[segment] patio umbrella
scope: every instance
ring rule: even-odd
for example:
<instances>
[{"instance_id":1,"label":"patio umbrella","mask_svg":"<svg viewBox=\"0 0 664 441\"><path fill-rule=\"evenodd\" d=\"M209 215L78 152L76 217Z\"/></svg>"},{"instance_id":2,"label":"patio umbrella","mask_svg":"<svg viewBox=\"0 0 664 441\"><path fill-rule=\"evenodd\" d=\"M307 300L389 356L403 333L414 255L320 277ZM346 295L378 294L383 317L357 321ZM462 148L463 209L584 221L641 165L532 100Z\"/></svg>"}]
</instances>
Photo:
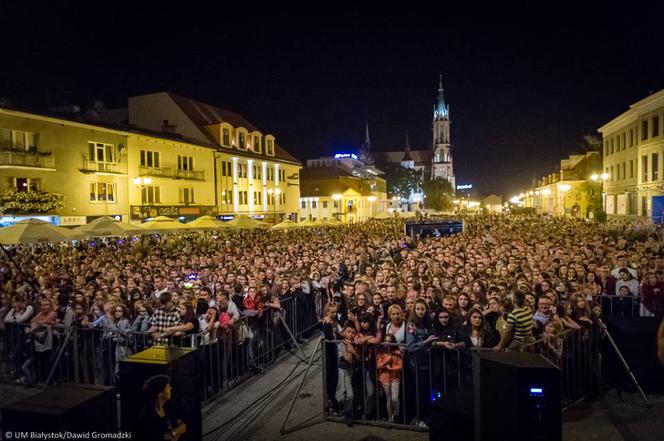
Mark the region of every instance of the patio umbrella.
<instances>
[{"instance_id":1,"label":"patio umbrella","mask_svg":"<svg viewBox=\"0 0 664 441\"><path fill-rule=\"evenodd\" d=\"M147 232L141 228L141 227L124 222L116 220L108 216L104 216L96 219L89 223L75 228L73 231L83 236L114 236L138 234L143 234Z\"/></svg>"},{"instance_id":2,"label":"patio umbrella","mask_svg":"<svg viewBox=\"0 0 664 441\"><path fill-rule=\"evenodd\" d=\"M288 219L285 219L285 220L271 227L271 229L286 229L297 228L298 224Z\"/></svg>"},{"instance_id":3,"label":"patio umbrella","mask_svg":"<svg viewBox=\"0 0 664 441\"><path fill-rule=\"evenodd\" d=\"M186 228L185 225L171 218L164 216L159 216L150 221L146 222L140 225L140 227L146 230L153 232L171 232L177 230L181 230Z\"/></svg>"},{"instance_id":4,"label":"patio umbrella","mask_svg":"<svg viewBox=\"0 0 664 441\"><path fill-rule=\"evenodd\" d=\"M80 235L66 228L56 226L41 220L32 218L15 223L17 224L0 229L0 244L38 243L39 242L58 242L72 240L80 238Z\"/></svg>"},{"instance_id":5,"label":"patio umbrella","mask_svg":"<svg viewBox=\"0 0 664 441\"><path fill-rule=\"evenodd\" d=\"M269 226L266 223L252 219L245 215L238 215L236 218L226 223L231 227L241 229L249 229L266 228Z\"/></svg>"},{"instance_id":6,"label":"patio umbrella","mask_svg":"<svg viewBox=\"0 0 664 441\"><path fill-rule=\"evenodd\" d=\"M212 216L206 215L198 218L184 225L186 229L207 230L212 230L219 229L230 228L227 222L221 221Z\"/></svg>"},{"instance_id":7,"label":"patio umbrella","mask_svg":"<svg viewBox=\"0 0 664 441\"><path fill-rule=\"evenodd\" d=\"M308 219L296 224L300 227L317 227L322 225Z\"/></svg>"}]
</instances>

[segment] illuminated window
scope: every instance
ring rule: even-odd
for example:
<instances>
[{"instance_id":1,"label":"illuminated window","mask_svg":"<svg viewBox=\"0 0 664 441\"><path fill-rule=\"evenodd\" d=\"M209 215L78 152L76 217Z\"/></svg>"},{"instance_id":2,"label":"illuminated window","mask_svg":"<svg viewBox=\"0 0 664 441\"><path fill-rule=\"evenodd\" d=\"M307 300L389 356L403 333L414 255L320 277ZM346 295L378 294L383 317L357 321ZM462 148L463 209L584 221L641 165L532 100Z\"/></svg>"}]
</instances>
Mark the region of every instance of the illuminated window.
<instances>
[{"instance_id":1,"label":"illuminated window","mask_svg":"<svg viewBox=\"0 0 664 441\"><path fill-rule=\"evenodd\" d=\"M274 156L274 140L270 139L268 139L266 145L266 154L270 156Z\"/></svg>"},{"instance_id":2,"label":"illuminated window","mask_svg":"<svg viewBox=\"0 0 664 441\"><path fill-rule=\"evenodd\" d=\"M12 180L14 184L14 189L18 192L24 192L28 193L32 192L39 191L40 187L40 179L24 178L16 178Z\"/></svg>"},{"instance_id":3,"label":"illuminated window","mask_svg":"<svg viewBox=\"0 0 664 441\"><path fill-rule=\"evenodd\" d=\"M185 171L193 171L193 164L194 158L190 156L182 156L178 155L178 170Z\"/></svg>"},{"instance_id":4,"label":"illuminated window","mask_svg":"<svg viewBox=\"0 0 664 441\"><path fill-rule=\"evenodd\" d=\"M243 150L247 149L246 148L246 138L244 133L243 132L239 132L238 137L238 147Z\"/></svg>"},{"instance_id":5,"label":"illuminated window","mask_svg":"<svg viewBox=\"0 0 664 441\"><path fill-rule=\"evenodd\" d=\"M652 180L654 181L658 180L658 172L659 166L658 153L653 153L652 156L652 163L651 167L652 171Z\"/></svg>"},{"instance_id":6,"label":"illuminated window","mask_svg":"<svg viewBox=\"0 0 664 441\"><path fill-rule=\"evenodd\" d=\"M116 194L115 183L106 183L94 182L90 184L90 202L101 202L112 203L116 202L115 194Z\"/></svg>"},{"instance_id":7,"label":"illuminated window","mask_svg":"<svg viewBox=\"0 0 664 441\"><path fill-rule=\"evenodd\" d=\"M644 155L641 160L642 164L642 181L647 183L648 179L648 157Z\"/></svg>"}]
</instances>

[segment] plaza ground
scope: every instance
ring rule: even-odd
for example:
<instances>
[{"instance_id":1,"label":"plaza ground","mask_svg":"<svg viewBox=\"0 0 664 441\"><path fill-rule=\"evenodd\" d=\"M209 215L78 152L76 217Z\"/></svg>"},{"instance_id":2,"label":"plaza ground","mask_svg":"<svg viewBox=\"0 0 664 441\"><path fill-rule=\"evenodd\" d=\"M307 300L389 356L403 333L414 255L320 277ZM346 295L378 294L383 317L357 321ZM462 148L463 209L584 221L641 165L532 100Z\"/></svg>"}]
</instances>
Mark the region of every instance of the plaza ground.
<instances>
[{"instance_id":1,"label":"plaza ground","mask_svg":"<svg viewBox=\"0 0 664 441\"><path fill-rule=\"evenodd\" d=\"M382 440L389 441L406 440L423 441L428 439L428 433L383 428L356 424L351 429L342 423L322 421L322 375L320 363L313 365L300 392L286 427L288 429L305 423L303 428L283 435L280 430L291 401L306 367L302 355L286 354L269 369L234 389L203 408L203 431L205 441L228 441L239 440L270 441L274 440L293 441L325 440L346 441ZM620 394L610 389L600 399L582 402L563 413L563 440L568 441L659 441L664 439L664 395L650 395L651 408L646 407L640 395L633 393ZM0 385L0 406L39 392L39 388L26 389L20 386ZM315 339L303 346L304 353L310 354L314 347ZM275 389L276 385L287 377L292 380Z\"/></svg>"}]
</instances>

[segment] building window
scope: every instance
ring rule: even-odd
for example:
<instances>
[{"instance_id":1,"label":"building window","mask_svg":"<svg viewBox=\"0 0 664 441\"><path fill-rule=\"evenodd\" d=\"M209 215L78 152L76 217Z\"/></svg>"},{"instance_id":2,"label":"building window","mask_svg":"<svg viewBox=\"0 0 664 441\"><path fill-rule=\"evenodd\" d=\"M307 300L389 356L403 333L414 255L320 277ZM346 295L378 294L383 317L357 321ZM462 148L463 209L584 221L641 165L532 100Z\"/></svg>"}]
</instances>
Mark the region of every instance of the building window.
<instances>
[{"instance_id":1,"label":"building window","mask_svg":"<svg viewBox=\"0 0 664 441\"><path fill-rule=\"evenodd\" d=\"M634 130L632 129L630 129L629 134L629 147L632 147L634 144Z\"/></svg>"},{"instance_id":2,"label":"building window","mask_svg":"<svg viewBox=\"0 0 664 441\"><path fill-rule=\"evenodd\" d=\"M616 151L620 151L621 149L621 142L620 135L619 135L617 136L616 137Z\"/></svg>"},{"instance_id":3,"label":"building window","mask_svg":"<svg viewBox=\"0 0 664 441\"><path fill-rule=\"evenodd\" d=\"M633 178L634 176L634 160L630 160L630 178Z\"/></svg>"},{"instance_id":4,"label":"building window","mask_svg":"<svg viewBox=\"0 0 664 441\"><path fill-rule=\"evenodd\" d=\"M260 205L261 201L261 192L253 192L253 199L254 205Z\"/></svg>"},{"instance_id":5,"label":"building window","mask_svg":"<svg viewBox=\"0 0 664 441\"><path fill-rule=\"evenodd\" d=\"M222 145L229 147L230 145L230 130L227 128L223 128L222 131Z\"/></svg>"},{"instance_id":6,"label":"building window","mask_svg":"<svg viewBox=\"0 0 664 441\"><path fill-rule=\"evenodd\" d=\"M178 155L178 170L185 171L193 171L193 164L194 158L190 156L184 156Z\"/></svg>"},{"instance_id":7,"label":"building window","mask_svg":"<svg viewBox=\"0 0 664 441\"><path fill-rule=\"evenodd\" d=\"M238 192L239 200L239 204L242 205L247 205L248 203L248 192L246 191L240 191Z\"/></svg>"},{"instance_id":8,"label":"building window","mask_svg":"<svg viewBox=\"0 0 664 441\"><path fill-rule=\"evenodd\" d=\"M115 184L111 183L106 183L94 182L90 184L90 202L101 202L112 203L116 202L115 193L116 195Z\"/></svg>"},{"instance_id":9,"label":"building window","mask_svg":"<svg viewBox=\"0 0 664 441\"><path fill-rule=\"evenodd\" d=\"M656 137L659 136L659 116L654 116L652 119L652 137Z\"/></svg>"},{"instance_id":10,"label":"building window","mask_svg":"<svg viewBox=\"0 0 664 441\"><path fill-rule=\"evenodd\" d=\"M140 150L140 166L147 167L160 168L160 153L158 152L147 150Z\"/></svg>"},{"instance_id":11,"label":"building window","mask_svg":"<svg viewBox=\"0 0 664 441\"><path fill-rule=\"evenodd\" d=\"M648 214L648 197L646 196L642 196L641 201L641 215L643 216L647 216Z\"/></svg>"},{"instance_id":12,"label":"building window","mask_svg":"<svg viewBox=\"0 0 664 441\"><path fill-rule=\"evenodd\" d=\"M611 166L610 169L610 174L609 172L610 177L610 181L614 181L615 177L614 172L614 166Z\"/></svg>"},{"instance_id":13,"label":"building window","mask_svg":"<svg viewBox=\"0 0 664 441\"><path fill-rule=\"evenodd\" d=\"M39 191L40 187L40 179L24 178L14 178L13 181L15 191L20 192L24 192L28 193L32 192Z\"/></svg>"},{"instance_id":14,"label":"building window","mask_svg":"<svg viewBox=\"0 0 664 441\"><path fill-rule=\"evenodd\" d=\"M301 207L302 209L306 209L306 201L302 201L301 203Z\"/></svg>"},{"instance_id":15,"label":"building window","mask_svg":"<svg viewBox=\"0 0 664 441\"><path fill-rule=\"evenodd\" d=\"M142 204L157 204L161 203L160 192L160 187L156 186L147 186L142 189Z\"/></svg>"},{"instance_id":16,"label":"building window","mask_svg":"<svg viewBox=\"0 0 664 441\"><path fill-rule=\"evenodd\" d=\"M641 140L643 141L647 139L648 137L648 120L643 120L641 123Z\"/></svg>"},{"instance_id":17,"label":"building window","mask_svg":"<svg viewBox=\"0 0 664 441\"><path fill-rule=\"evenodd\" d=\"M106 144L97 142L88 142L88 149L89 159L91 162L108 163L115 163L114 145L110 144Z\"/></svg>"},{"instance_id":18,"label":"building window","mask_svg":"<svg viewBox=\"0 0 664 441\"><path fill-rule=\"evenodd\" d=\"M658 178L658 167L659 169L658 153L653 153L652 156L652 166L651 164L652 172L652 180L657 182Z\"/></svg>"},{"instance_id":19,"label":"building window","mask_svg":"<svg viewBox=\"0 0 664 441\"><path fill-rule=\"evenodd\" d=\"M317 209L317 201L313 201L311 202L312 208L313 209Z\"/></svg>"},{"instance_id":20,"label":"building window","mask_svg":"<svg viewBox=\"0 0 664 441\"><path fill-rule=\"evenodd\" d=\"M224 161L222 161L221 164L221 172L222 176L227 176L226 166L226 162Z\"/></svg>"},{"instance_id":21,"label":"building window","mask_svg":"<svg viewBox=\"0 0 664 441\"><path fill-rule=\"evenodd\" d=\"M286 203L286 195L285 193L281 193L280 196L280 204L281 204L285 205Z\"/></svg>"},{"instance_id":22,"label":"building window","mask_svg":"<svg viewBox=\"0 0 664 441\"><path fill-rule=\"evenodd\" d=\"M626 162L623 162L622 165L622 178L623 180L626 179Z\"/></svg>"},{"instance_id":23,"label":"building window","mask_svg":"<svg viewBox=\"0 0 664 441\"><path fill-rule=\"evenodd\" d=\"M648 179L648 157L646 156L642 156L642 161L641 159L642 165L642 181L647 183Z\"/></svg>"},{"instance_id":24,"label":"building window","mask_svg":"<svg viewBox=\"0 0 664 441\"><path fill-rule=\"evenodd\" d=\"M328 203L327 201L323 201L322 204L322 208L326 209L327 207L328 209Z\"/></svg>"},{"instance_id":25,"label":"building window","mask_svg":"<svg viewBox=\"0 0 664 441\"><path fill-rule=\"evenodd\" d=\"M187 205L195 203L194 200L194 189L192 188L180 188L179 195L179 202L182 204Z\"/></svg>"},{"instance_id":26,"label":"building window","mask_svg":"<svg viewBox=\"0 0 664 441\"><path fill-rule=\"evenodd\" d=\"M266 144L266 154L270 156L274 156L274 141L275 140L269 139Z\"/></svg>"},{"instance_id":27,"label":"building window","mask_svg":"<svg viewBox=\"0 0 664 441\"><path fill-rule=\"evenodd\" d=\"M239 132L238 137L238 147L243 150L247 149L246 148L246 138L244 133L243 132Z\"/></svg>"},{"instance_id":28,"label":"building window","mask_svg":"<svg viewBox=\"0 0 664 441\"><path fill-rule=\"evenodd\" d=\"M36 133L24 131L8 129L2 129L0 132L0 147L2 148L28 152L32 152L36 153L38 148L38 134Z\"/></svg>"},{"instance_id":29,"label":"building window","mask_svg":"<svg viewBox=\"0 0 664 441\"><path fill-rule=\"evenodd\" d=\"M261 137L257 135L254 135L253 138L252 146L255 153L259 153L260 154L262 150L261 147Z\"/></svg>"},{"instance_id":30,"label":"building window","mask_svg":"<svg viewBox=\"0 0 664 441\"><path fill-rule=\"evenodd\" d=\"M614 141L613 137L610 141L610 154L613 154L614 152Z\"/></svg>"},{"instance_id":31,"label":"building window","mask_svg":"<svg viewBox=\"0 0 664 441\"><path fill-rule=\"evenodd\" d=\"M626 139L626 134L627 133L623 132L622 137L622 147L624 150L627 146Z\"/></svg>"},{"instance_id":32,"label":"building window","mask_svg":"<svg viewBox=\"0 0 664 441\"><path fill-rule=\"evenodd\" d=\"M232 204L233 202L233 192L231 191L222 191L222 204Z\"/></svg>"}]
</instances>

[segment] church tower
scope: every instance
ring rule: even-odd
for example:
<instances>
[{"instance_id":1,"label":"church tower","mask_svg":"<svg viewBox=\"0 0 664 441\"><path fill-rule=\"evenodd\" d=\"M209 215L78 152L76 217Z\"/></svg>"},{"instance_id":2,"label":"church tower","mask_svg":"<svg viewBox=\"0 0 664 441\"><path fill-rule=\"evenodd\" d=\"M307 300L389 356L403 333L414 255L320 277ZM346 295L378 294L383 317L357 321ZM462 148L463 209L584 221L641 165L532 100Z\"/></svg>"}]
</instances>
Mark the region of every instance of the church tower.
<instances>
[{"instance_id":1,"label":"church tower","mask_svg":"<svg viewBox=\"0 0 664 441\"><path fill-rule=\"evenodd\" d=\"M433 119L433 150L434 150L432 162L432 178L440 178L447 179L455 190L455 178L453 170L453 163L450 139L450 128L449 105L445 103L444 92L441 75L439 79L438 97L436 105L434 106Z\"/></svg>"},{"instance_id":2,"label":"church tower","mask_svg":"<svg viewBox=\"0 0 664 441\"><path fill-rule=\"evenodd\" d=\"M372 165L374 164L369 133L369 127L367 121L366 128L365 139L361 146L359 150L359 160L366 165Z\"/></svg>"}]
</instances>

